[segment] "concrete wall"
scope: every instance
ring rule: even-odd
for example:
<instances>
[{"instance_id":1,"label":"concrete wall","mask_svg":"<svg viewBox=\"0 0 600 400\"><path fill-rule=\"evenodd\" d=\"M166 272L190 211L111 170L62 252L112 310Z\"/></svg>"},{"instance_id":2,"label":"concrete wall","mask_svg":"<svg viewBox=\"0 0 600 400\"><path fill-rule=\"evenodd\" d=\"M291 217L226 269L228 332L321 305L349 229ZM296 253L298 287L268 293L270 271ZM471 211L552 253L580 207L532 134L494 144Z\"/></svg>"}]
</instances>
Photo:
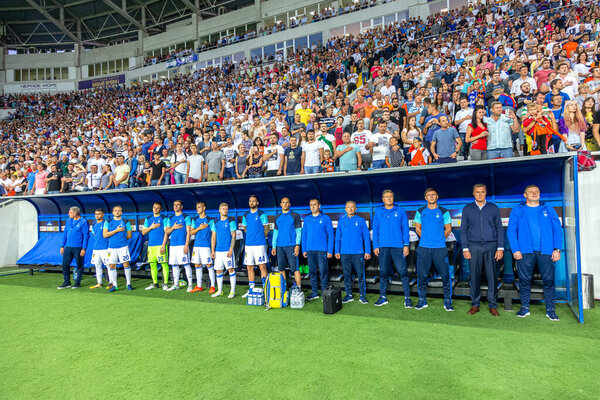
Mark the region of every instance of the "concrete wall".
<instances>
[{"instance_id":1,"label":"concrete wall","mask_svg":"<svg viewBox=\"0 0 600 400\"><path fill-rule=\"evenodd\" d=\"M0 205L0 231L4 240L0 240L0 266L13 265L17 263L15 262L34 246L38 238L38 230L37 213L34 206L24 201L16 201L4 206Z\"/></svg>"}]
</instances>

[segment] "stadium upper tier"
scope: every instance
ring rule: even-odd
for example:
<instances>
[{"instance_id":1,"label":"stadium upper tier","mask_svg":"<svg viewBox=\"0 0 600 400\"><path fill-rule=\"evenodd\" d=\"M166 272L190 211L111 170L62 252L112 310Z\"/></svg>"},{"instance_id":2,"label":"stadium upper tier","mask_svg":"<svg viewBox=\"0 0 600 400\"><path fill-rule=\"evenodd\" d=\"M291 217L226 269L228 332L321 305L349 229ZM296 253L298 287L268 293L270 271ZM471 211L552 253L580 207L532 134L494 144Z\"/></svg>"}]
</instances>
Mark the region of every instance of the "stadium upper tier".
<instances>
[{"instance_id":1,"label":"stadium upper tier","mask_svg":"<svg viewBox=\"0 0 600 400\"><path fill-rule=\"evenodd\" d=\"M226 61L157 81L53 95L5 95L1 105L15 108L12 118L0 122L1 184L5 194L60 192L70 190L92 190L244 178L417 165L552 153L586 149L598 150L600 114L597 110L600 78L598 38L600 7L594 3L528 2L502 2L497 4L473 5L430 16L426 21L411 18L359 33L336 36L304 46L286 47L272 56L262 49L260 57L233 63Z\"/></svg>"}]
</instances>

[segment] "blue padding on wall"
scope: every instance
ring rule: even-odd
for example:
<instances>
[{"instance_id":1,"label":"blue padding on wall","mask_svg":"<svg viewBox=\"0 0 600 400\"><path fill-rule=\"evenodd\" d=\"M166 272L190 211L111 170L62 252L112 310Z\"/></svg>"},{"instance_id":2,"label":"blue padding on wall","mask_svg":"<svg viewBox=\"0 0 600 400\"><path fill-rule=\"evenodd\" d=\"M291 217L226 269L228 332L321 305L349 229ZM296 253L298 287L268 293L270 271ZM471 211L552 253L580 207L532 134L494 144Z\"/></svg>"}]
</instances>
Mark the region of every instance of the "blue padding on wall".
<instances>
[{"instance_id":1,"label":"blue padding on wall","mask_svg":"<svg viewBox=\"0 0 600 400\"><path fill-rule=\"evenodd\" d=\"M50 233L40 233L40 237L34 247L16 262L20 265L42 264L55 265L62 265L62 257L60 253L60 247L62 243L63 233L55 232ZM128 241L128 245L131 257L131 262L135 263L137 260L142 247L143 241L142 235L138 232L132 232L132 239ZM91 268L92 244L91 239L84 260L84 267ZM74 260L70 265L75 266Z\"/></svg>"}]
</instances>

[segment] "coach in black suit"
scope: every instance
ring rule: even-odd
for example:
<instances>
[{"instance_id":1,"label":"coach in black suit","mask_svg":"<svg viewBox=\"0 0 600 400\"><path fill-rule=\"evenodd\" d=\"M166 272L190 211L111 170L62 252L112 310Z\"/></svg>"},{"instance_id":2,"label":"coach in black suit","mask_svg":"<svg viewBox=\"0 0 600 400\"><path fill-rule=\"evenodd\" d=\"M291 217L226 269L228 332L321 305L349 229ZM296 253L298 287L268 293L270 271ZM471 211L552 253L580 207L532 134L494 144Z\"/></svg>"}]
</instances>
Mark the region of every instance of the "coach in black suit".
<instances>
[{"instance_id":1,"label":"coach in black suit","mask_svg":"<svg viewBox=\"0 0 600 400\"><path fill-rule=\"evenodd\" d=\"M461 240L463 247L463 256L470 261L470 281L472 304L468 314L473 315L479 311L480 305L480 283L482 271L484 269L488 284L488 292L487 296L490 313L494 316L499 316L497 309L497 263L504 255L504 234L499 209L495 204L486 201L487 190L485 184L476 184L473 188L473 194L475 201L465 206L462 212L461 231Z\"/></svg>"}]
</instances>

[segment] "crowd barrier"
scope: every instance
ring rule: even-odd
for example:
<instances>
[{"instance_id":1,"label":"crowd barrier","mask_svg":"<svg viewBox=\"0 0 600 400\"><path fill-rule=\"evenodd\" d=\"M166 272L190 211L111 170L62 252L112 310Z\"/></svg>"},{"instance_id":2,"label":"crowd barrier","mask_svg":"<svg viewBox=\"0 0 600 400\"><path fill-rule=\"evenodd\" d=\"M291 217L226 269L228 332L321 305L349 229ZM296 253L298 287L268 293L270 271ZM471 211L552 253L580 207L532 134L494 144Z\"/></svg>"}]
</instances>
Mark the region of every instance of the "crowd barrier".
<instances>
[{"instance_id":1,"label":"crowd barrier","mask_svg":"<svg viewBox=\"0 0 600 400\"><path fill-rule=\"evenodd\" d=\"M252 194L259 196L260 208L269 216L269 222L274 222L281 198L290 197L293 210L303 216L309 213L309 199L318 198L322 204L322 211L332 218L335 227L339 218L343 215L346 200L354 200L357 204L357 214L363 216L369 225L373 210L381 204L381 194L384 189L392 189L395 194L395 202L406 210L412 228L415 211L425 204L424 192L427 187L434 187L440 194L439 204L451 211L453 233L448 241L449 259L455 275L454 296L468 296L468 262L462 258L460 228L462 207L473 201L472 188L475 183L485 183L488 189L488 200L499 205L503 224L506 228L511 208L524 201L523 192L526 185L537 184L542 192L542 201L555 208L563 224L565 236L562 259L556 263L556 279L557 299L568 303L578 321L583 323L583 313L581 307L581 264L579 251L578 212L578 184L576 167L573 163L573 155L557 154L543 156L443 165L369 171L255 179L106 191L37 196L24 196L10 200L30 202L38 213L38 243L17 262L20 266L33 269L50 269L60 264L59 250L61 237L69 207L76 206L82 210L82 216L94 224L94 209L101 208L109 212L115 204L123 206L123 218L131 223L134 233L130 246L132 257L143 262L143 238L139 232L155 201L162 203L164 214L171 215L174 200L182 200L184 212L194 218L196 202L201 200L207 202L207 214L211 217L218 217L218 204L228 202L231 214L240 224L242 215L248 210L248 197ZM510 308L513 299L518 299L518 292L512 284L514 263L507 240L507 250L501 266L499 297L504 298L505 307ZM368 289L378 290L376 258L367 265ZM340 280L340 270L334 259L330 262L332 281ZM541 286L533 290L533 299L542 300ZM429 283L434 294L441 287L435 279ZM401 283L393 278L391 291L401 289ZM239 237L238 254L243 250L243 235L239 232ZM414 267L414 251L407 262ZM413 252L418 239L413 231Z\"/></svg>"}]
</instances>

